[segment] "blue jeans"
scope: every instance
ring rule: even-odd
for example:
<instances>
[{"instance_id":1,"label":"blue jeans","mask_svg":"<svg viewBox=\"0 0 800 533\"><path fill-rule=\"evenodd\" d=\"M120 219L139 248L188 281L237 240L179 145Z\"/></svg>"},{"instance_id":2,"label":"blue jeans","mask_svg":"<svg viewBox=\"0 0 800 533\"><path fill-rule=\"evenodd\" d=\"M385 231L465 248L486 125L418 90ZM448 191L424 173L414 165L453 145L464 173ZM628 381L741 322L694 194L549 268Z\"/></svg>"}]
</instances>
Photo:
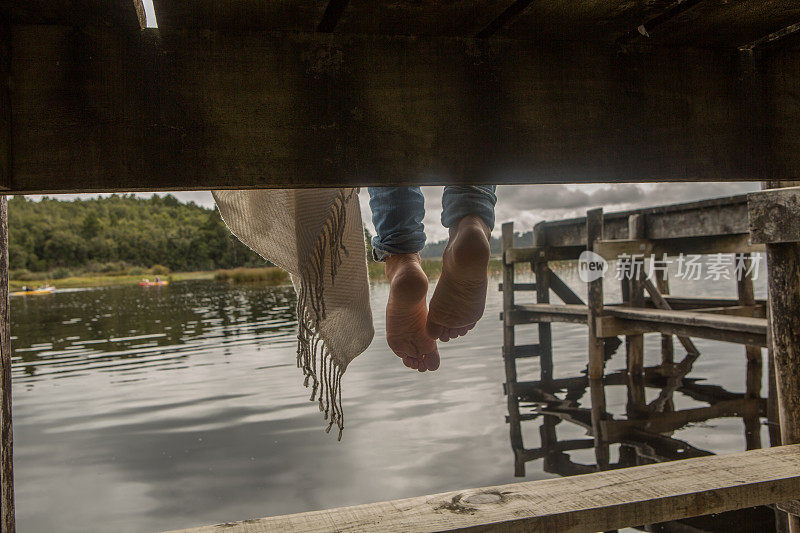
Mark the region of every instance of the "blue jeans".
<instances>
[{"instance_id":1,"label":"blue jeans","mask_svg":"<svg viewBox=\"0 0 800 533\"><path fill-rule=\"evenodd\" d=\"M372 239L373 256L376 261L384 261L389 255L421 252L426 240L422 221L425 213L424 204L424 197L419 187L368 187L373 221L377 235ZM494 227L495 217L494 209L497 199L495 192L497 186L446 186L442 198L442 226L449 228L454 227L460 219L467 215L479 215L491 229Z\"/></svg>"}]
</instances>

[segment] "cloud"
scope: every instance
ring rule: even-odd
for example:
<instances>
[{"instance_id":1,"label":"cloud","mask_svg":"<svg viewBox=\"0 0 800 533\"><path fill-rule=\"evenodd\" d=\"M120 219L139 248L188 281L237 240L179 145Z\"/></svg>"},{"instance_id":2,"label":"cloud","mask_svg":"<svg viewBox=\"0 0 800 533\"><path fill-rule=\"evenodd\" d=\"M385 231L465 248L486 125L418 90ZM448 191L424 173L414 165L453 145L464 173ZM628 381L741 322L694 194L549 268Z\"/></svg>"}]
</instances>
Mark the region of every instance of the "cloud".
<instances>
[{"instance_id":1,"label":"cloud","mask_svg":"<svg viewBox=\"0 0 800 533\"><path fill-rule=\"evenodd\" d=\"M498 186L497 223L494 234L499 237L501 223L513 221L518 232L530 230L534 224L542 220L555 220L583 216L588 209L602 206L609 212L643 207L693 201L709 198L735 195L757 190L760 184L753 182L679 182L675 183L633 183L565 185L518 185ZM440 223L442 186L428 186L421 188L425 198L426 213L423 221L429 242L436 242L447 238L447 231ZM215 205L209 191L171 192L182 202L192 201L207 208ZM369 196L366 188L362 188L360 195L362 217L369 230L374 234L369 205ZM51 195L60 199L98 196L93 195ZM153 193L137 193L138 196L149 197Z\"/></svg>"}]
</instances>

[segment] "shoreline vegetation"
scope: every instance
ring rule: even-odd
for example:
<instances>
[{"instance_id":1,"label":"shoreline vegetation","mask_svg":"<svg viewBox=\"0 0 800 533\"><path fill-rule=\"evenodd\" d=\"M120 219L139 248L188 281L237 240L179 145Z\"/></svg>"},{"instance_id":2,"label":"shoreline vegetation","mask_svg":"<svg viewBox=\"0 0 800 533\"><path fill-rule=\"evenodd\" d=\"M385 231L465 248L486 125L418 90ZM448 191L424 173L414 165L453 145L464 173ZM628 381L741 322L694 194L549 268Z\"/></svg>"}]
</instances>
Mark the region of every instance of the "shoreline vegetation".
<instances>
[{"instance_id":1,"label":"shoreline vegetation","mask_svg":"<svg viewBox=\"0 0 800 533\"><path fill-rule=\"evenodd\" d=\"M247 283L268 286L283 286L291 284L288 273L276 267L233 268L213 271L179 272L169 273L159 270L158 274L160 278L173 282L192 280L213 280L235 284ZM85 288L122 285L136 285L145 278L153 280L155 273L150 269L128 273L89 273L55 279L48 279L46 274L40 273L33 279L10 279L9 284L12 290L19 290L22 286L35 287L49 284L57 289L76 288ZM441 275L441 259L426 258L422 260L422 267L429 278L434 279ZM386 281L383 264L369 261L368 268L370 281ZM502 271L501 259L492 257L489 264L489 274L496 274Z\"/></svg>"}]
</instances>

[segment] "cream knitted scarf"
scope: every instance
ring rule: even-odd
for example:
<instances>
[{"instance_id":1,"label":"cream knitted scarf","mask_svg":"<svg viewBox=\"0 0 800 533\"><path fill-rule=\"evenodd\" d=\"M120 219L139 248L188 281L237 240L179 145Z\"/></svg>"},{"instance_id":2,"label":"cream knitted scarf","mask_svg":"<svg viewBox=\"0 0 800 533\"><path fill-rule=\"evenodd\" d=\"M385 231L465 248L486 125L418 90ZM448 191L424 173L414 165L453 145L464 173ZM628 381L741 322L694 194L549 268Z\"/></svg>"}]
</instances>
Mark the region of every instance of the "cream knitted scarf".
<instances>
[{"instance_id":1,"label":"cream knitted scarf","mask_svg":"<svg viewBox=\"0 0 800 533\"><path fill-rule=\"evenodd\" d=\"M341 400L341 378L348 364L368 347L374 334L370 303L364 238L357 189L311 189L283 190L245 190L213 192L220 214L234 235L264 258L290 273L297 296L298 342L297 363L304 373L306 386L312 388L311 401L317 400L328 424L327 431L336 423L341 440L344 423Z\"/></svg>"}]
</instances>

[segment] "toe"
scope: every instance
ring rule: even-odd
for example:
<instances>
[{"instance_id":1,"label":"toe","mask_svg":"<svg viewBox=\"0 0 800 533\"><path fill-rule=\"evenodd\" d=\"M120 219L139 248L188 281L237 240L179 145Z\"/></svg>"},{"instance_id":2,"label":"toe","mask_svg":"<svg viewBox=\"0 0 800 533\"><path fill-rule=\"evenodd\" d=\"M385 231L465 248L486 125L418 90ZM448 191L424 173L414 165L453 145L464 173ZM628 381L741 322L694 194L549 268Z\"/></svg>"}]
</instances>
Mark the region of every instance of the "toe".
<instances>
[{"instance_id":1,"label":"toe","mask_svg":"<svg viewBox=\"0 0 800 533\"><path fill-rule=\"evenodd\" d=\"M433 351L426 355L424 359L425 360L426 368L429 370L434 371L438 369L440 364L440 357L438 352L438 348L434 347Z\"/></svg>"}]
</instances>

